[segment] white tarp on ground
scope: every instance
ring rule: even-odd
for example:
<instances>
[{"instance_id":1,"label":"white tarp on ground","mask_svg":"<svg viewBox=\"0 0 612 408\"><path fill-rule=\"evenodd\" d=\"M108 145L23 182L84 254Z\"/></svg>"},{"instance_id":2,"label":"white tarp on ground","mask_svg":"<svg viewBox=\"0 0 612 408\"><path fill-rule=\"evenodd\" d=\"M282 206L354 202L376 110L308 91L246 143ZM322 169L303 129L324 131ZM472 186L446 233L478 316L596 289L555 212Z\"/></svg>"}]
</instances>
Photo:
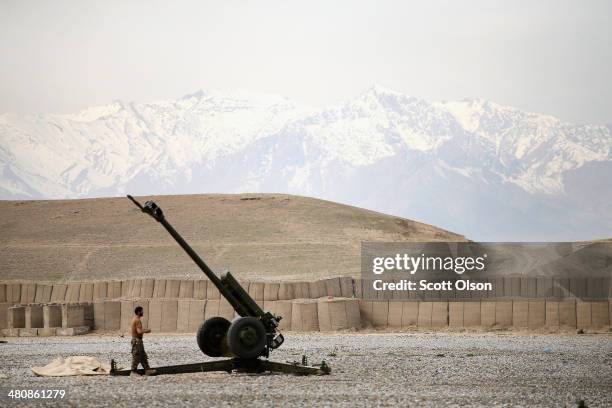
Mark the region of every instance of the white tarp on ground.
<instances>
[{"instance_id":1,"label":"white tarp on ground","mask_svg":"<svg viewBox=\"0 0 612 408\"><path fill-rule=\"evenodd\" d=\"M108 375L110 372L110 364L101 363L99 360L94 357L82 356L73 356L65 358L59 357L55 359L50 363L43 367L33 367L32 370L36 375L49 377L58 376L98 375Z\"/></svg>"}]
</instances>

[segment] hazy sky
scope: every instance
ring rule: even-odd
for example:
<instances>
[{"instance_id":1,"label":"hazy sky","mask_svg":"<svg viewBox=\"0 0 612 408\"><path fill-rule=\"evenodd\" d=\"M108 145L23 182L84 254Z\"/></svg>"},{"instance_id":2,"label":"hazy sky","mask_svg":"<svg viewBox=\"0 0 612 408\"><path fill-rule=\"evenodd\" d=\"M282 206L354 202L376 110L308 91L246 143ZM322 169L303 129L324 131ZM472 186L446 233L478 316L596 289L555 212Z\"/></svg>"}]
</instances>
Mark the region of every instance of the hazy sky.
<instances>
[{"instance_id":1,"label":"hazy sky","mask_svg":"<svg viewBox=\"0 0 612 408\"><path fill-rule=\"evenodd\" d=\"M119 99L133 101L169 100L200 89L240 88L283 95L305 104L319 106L351 98L376 83L423 99L441 100L481 97L528 110L547 113L578 123L612 123L612 1L396 1L219 1L215 2L193 1L14 1L0 0L0 112L69 112Z\"/></svg>"}]
</instances>

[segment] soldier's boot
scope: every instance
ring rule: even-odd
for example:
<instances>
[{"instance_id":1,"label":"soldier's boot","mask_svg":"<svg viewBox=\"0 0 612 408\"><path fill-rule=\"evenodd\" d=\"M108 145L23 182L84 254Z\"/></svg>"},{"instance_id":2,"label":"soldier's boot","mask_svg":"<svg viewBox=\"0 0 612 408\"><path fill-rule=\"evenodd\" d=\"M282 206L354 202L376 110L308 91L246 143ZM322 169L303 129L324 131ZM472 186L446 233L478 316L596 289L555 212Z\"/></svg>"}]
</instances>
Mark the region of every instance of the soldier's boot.
<instances>
[{"instance_id":1,"label":"soldier's boot","mask_svg":"<svg viewBox=\"0 0 612 408\"><path fill-rule=\"evenodd\" d=\"M136 371L131 371L130 373L130 377L139 377L142 375L140 374Z\"/></svg>"},{"instance_id":2,"label":"soldier's boot","mask_svg":"<svg viewBox=\"0 0 612 408\"><path fill-rule=\"evenodd\" d=\"M155 369L149 368L147 369L145 369L145 376L152 376L157 374L157 371Z\"/></svg>"}]
</instances>

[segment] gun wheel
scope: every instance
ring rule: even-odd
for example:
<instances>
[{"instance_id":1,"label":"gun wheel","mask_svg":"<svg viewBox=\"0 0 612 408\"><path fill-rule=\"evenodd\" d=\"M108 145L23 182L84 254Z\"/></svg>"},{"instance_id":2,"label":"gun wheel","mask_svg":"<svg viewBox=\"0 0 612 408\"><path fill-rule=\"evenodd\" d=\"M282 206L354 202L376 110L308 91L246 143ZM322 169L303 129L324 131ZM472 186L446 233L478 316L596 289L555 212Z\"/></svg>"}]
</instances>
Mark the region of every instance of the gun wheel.
<instances>
[{"instance_id":1,"label":"gun wheel","mask_svg":"<svg viewBox=\"0 0 612 408\"><path fill-rule=\"evenodd\" d=\"M241 317L234 320L231 324L227 333L227 341L231 352L238 357L247 359L259 357L264 351L266 343L266 331L264 325L258 318L252 317Z\"/></svg>"},{"instance_id":2,"label":"gun wheel","mask_svg":"<svg viewBox=\"0 0 612 408\"><path fill-rule=\"evenodd\" d=\"M213 317L206 320L198 329L196 337L199 348L205 354L211 357L219 357L224 355L226 350L225 340L230 324L228 320L222 317Z\"/></svg>"}]
</instances>

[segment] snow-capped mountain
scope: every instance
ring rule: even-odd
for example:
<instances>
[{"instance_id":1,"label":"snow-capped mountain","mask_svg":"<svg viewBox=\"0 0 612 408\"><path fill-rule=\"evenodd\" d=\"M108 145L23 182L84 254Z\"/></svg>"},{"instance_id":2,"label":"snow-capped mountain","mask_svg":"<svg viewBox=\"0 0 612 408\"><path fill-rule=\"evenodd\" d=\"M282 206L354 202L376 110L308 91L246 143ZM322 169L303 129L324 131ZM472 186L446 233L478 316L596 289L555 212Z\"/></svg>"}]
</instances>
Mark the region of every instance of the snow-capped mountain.
<instances>
[{"instance_id":1,"label":"snow-capped mountain","mask_svg":"<svg viewBox=\"0 0 612 408\"><path fill-rule=\"evenodd\" d=\"M73 198L135 194L157 194L257 192L279 192L315 196L419 220L458 232L476 240L574 240L612 236L612 127L571 124L550 116L526 112L479 99L432 103L375 86L346 103L322 109L300 107L285 98L242 92L201 91L174 101L135 104L119 102L70 115L0 115L0 199Z\"/></svg>"}]
</instances>

